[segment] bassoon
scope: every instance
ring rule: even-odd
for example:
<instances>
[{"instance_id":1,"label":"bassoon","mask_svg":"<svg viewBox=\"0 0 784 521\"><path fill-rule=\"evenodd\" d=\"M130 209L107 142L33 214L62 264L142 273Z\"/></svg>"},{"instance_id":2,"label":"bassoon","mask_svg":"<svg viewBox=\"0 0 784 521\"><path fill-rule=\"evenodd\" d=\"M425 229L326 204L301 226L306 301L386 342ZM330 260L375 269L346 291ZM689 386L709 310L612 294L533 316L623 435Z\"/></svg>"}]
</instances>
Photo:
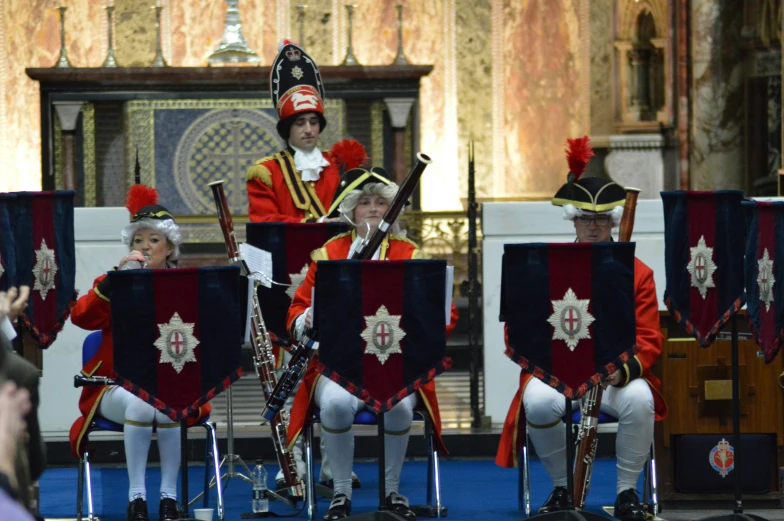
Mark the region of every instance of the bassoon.
<instances>
[{"instance_id":1,"label":"bassoon","mask_svg":"<svg viewBox=\"0 0 784 521\"><path fill-rule=\"evenodd\" d=\"M217 210L218 218L223 234L230 263L239 265L243 274L253 282L253 288L251 300L251 343L253 350L254 365L266 400L270 400L274 388L277 384L272 342L261 312L258 296L258 287L260 283L254 277L250 277L250 271L240 253L223 187L224 180L208 184L212 190ZM270 419L270 427L277 460L282 471L289 497L303 497L304 485L300 479L293 455L287 448L287 434L286 429L288 422L287 412L283 410Z\"/></svg>"},{"instance_id":2,"label":"bassoon","mask_svg":"<svg viewBox=\"0 0 784 521\"><path fill-rule=\"evenodd\" d=\"M268 420L279 412L302 378L308 366L318 347L318 341L315 340L316 334L313 329L307 329L293 350L291 360L285 369L263 411L262 416ZM426 155L418 152L416 161L397 193L378 226L370 236L352 255L349 259L356 260L370 260L387 235L392 225L398 217L408 199L412 196L426 166L433 161Z\"/></svg>"},{"instance_id":3,"label":"bassoon","mask_svg":"<svg viewBox=\"0 0 784 521\"><path fill-rule=\"evenodd\" d=\"M596 385L585 394L582 409L582 417L578 428L577 449L574 472L574 495L576 508L584 509L589 491L593 465L597 450L598 439L597 435L598 419L604 386ZM619 231L619 242L630 242L634 225L637 200L640 190L635 188L627 187L625 203Z\"/></svg>"}]
</instances>

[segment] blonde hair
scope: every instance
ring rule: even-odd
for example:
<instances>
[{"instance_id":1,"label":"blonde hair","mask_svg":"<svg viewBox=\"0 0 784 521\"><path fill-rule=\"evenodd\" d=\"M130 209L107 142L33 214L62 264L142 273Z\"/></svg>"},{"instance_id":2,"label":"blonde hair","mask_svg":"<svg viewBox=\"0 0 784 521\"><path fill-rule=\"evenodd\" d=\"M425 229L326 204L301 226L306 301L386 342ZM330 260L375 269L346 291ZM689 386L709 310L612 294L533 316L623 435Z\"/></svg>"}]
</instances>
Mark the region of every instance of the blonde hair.
<instances>
[{"instance_id":1,"label":"blonde hair","mask_svg":"<svg viewBox=\"0 0 784 521\"><path fill-rule=\"evenodd\" d=\"M387 204L391 205L398 191L398 185L393 182L386 184L381 182L365 184L362 188L350 191L344 198L339 207L341 221L354 225L354 211L359 201L362 196L372 196L376 195L380 196L386 200ZM396 222L392 224L391 234L402 235L401 227Z\"/></svg>"}]
</instances>

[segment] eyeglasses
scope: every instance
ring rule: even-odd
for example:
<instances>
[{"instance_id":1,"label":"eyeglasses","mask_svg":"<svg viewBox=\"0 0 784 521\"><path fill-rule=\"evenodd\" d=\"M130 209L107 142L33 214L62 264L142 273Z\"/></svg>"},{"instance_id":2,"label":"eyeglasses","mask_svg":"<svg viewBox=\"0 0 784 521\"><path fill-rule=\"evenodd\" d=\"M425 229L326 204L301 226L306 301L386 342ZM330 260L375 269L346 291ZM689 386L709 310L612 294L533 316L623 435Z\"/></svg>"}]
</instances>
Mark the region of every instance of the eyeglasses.
<instances>
[{"instance_id":1,"label":"eyeglasses","mask_svg":"<svg viewBox=\"0 0 784 521\"><path fill-rule=\"evenodd\" d=\"M607 226L611 221L611 217L607 215L600 215L596 216L580 216L575 219L580 224L586 226L590 225L592 223L597 226Z\"/></svg>"}]
</instances>

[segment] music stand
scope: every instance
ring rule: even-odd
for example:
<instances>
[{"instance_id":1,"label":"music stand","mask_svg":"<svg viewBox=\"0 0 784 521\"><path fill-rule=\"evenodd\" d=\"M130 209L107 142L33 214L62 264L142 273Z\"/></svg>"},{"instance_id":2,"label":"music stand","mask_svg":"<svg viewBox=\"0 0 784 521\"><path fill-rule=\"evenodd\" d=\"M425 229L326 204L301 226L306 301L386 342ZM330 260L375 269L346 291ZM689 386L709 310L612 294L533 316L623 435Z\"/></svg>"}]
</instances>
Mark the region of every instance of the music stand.
<instances>
[{"instance_id":1,"label":"music stand","mask_svg":"<svg viewBox=\"0 0 784 521\"><path fill-rule=\"evenodd\" d=\"M565 398L567 502L565 510L532 515L529 519L576 521L606 521L605 515L576 510L574 503L574 476L573 472L574 444L572 438L572 399L579 397L594 385L599 385L611 363L618 367L633 353L636 340L634 293L634 243L579 243L557 244L530 243L505 245L502 263L502 286L500 320L506 323L508 343L507 354L513 361L563 394Z\"/></svg>"},{"instance_id":2,"label":"music stand","mask_svg":"<svg viewBox=\"0 0 784 521\"><path fill-rule=\"evenodd\" d=\"M320 336L319 358L322 377L328 377L375 409L377 416L378 444L379 510L349 516L345 519L352 521L405 521L404 517L384 509L386 500L385 475L386 467L384 413L400 400L402 390L413 389L416 377L434 371L436 375L445 369L444 359L446 348L445 316L446 304L446 261L424 260L394 261L383 262L347 260L318 262L313 318ZM379 385L376 371L384 371L387 382ZM398 369L392 369L391 356L399 362ZM362 363L356 364L356 357L361 357ZM371 279L375 284L362 283ZM404 324L408 333L400 327Z\"/></svg>"},{"instance_id":3,"label":"music stand","mask_svg":"<svg viewBox=\"0 0 784 521\"><path fill-rule=\"evenodd\" d=\"M241 362L242 326L239 319L241 305L239 276L240 271L236 266L222 267L116 271L108 273L112 291L111 308L114 345L114 369L117 374L114 384L121 385L174 419L179 419L181 428L181 519L190 521L188 495L187 414L194 414L198 406L230 386L239 377ZM175 379L178 385L167 385ZM220 495L222 485L216 483Z\"/></svg>"}]
</instances>

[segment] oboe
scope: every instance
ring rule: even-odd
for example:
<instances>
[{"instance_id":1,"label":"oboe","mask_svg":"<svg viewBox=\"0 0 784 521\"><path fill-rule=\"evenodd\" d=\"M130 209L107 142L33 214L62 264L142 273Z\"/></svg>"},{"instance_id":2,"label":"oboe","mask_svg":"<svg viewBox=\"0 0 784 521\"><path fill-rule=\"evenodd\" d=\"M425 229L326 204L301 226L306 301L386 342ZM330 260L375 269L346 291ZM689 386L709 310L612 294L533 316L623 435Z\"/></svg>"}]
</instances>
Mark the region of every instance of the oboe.
<instances>
[{"instance_id":1,"label":"oboe","mask_svg":"<svg viewBox=\"0 0 784 521\"><path fill-rule=\"evenodd\" d=\"M272 342L262 315L257 292L259 284L258 280L252 279L254 285L251 300L251 342L256 373L260 380L265 399L269 401L272 396L272 391L277 384ZM303 497L304 485L300 479L293 456L287 447L287 431L288 418L286 410L280 412L269 419L272 437L278 463L283 472L284 480L289 491L289 497ZM249 269L240 254L228 205L223 188L223 180L210 183L218 212L218 217L224 237L230 262L234 264L240 264L243 274L249 275Z\"/></svg>"},{"instance_id":2,"label":"oboe","mask_svg":"<svg viewBox=\"0 0 784 521\"><path fill-rule=\"evenodd\" d=\"M598 420L603 391L602 385L597 385L587 392L584 397L581 421L578 428L577 451L574 473L574 495L576 508L584 509L589 491L593 464L596 456L598 440L597 434ZM630 242L633 229L637 200L640 190L630 187L626 189L626 196L623 214L621 221L619 235L619 242Z\"/></svg>"}]
</instances>

